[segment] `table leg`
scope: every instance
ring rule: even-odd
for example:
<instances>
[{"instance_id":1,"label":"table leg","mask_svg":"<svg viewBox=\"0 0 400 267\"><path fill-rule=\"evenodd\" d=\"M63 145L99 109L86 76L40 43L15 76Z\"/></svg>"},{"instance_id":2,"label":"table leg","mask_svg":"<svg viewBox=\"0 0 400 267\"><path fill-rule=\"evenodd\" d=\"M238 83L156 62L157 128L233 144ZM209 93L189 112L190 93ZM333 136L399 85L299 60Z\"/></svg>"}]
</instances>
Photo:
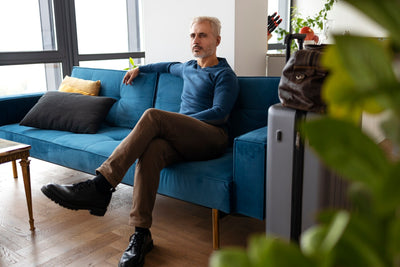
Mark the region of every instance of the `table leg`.
<instances>
[{"instance_id":1,"label":"table leg","mask_svg":"<svg viewBox=\"0 0 400 267\"><path fill-rule=\"evenodd\" d=\"M16 161L14 159L12 162L12 166L14 178L18 178L18 174L16 165Z\"/></svg>"},{"instance_id":2,"label":"table leg","mask_svg":"<svg viewBox=\"0 0 400 267\"><path fill-rule=\"evenodd\" d=\"M33 231L35 230L34 223L32 207L31 185L30 180L30 171L29 166L30 162L31 161L26 158L22 159L21 159L20 163L23 175L24 184L26 197L28 209L29 217L30 230Z\"/></svg>"}]
</instances>

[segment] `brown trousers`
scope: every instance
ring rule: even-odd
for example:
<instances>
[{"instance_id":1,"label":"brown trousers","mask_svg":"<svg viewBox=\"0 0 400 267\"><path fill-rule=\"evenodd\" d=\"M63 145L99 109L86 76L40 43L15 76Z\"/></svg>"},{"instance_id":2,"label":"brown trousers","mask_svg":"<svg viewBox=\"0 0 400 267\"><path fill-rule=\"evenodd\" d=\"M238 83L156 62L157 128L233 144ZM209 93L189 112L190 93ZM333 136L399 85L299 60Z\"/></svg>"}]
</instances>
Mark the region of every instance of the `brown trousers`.
<instances>
[{"instance_id":1,"label":"brown trousers","mask_svg":"<svg viewBox=\"0 0 400 267\"><path fill-rule=\"evenodd\" d=\"M114 188L120 183L130 166L138 159L135 171L133 194L133 202L129 221L130 225L141 227L150 228L152 221L152 213L159 183L160 171L165 167L171 164L183 161L202 160L206 160L218 157L223 153L228 145L228 137L224 129L203 122L188 116L176 113L151 108L145 111L138 123L131 132L119 145L110 156L96 171L102 173Z\"/></svg>"}]
</instances>

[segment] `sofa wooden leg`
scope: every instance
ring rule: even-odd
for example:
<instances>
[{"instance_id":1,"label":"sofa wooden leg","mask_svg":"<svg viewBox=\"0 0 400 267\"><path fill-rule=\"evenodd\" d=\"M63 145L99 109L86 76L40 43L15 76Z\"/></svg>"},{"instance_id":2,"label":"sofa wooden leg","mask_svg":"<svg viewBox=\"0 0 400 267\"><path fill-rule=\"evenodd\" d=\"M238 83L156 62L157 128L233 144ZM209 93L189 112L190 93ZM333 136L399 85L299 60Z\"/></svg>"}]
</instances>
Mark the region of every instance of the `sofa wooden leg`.
<instances>
[{"instance_id":1,"label":"sofa wooden leg","mask_svg":"<svg viewBox=\"0 0 400 267\"><path fill-rule=\"evenodd\" d=\"M216 209L212 209L212 222L213 240L213 248L214 250L218 250L220 246L219 233L219 211Z\"/></svg>"}]
</instances>

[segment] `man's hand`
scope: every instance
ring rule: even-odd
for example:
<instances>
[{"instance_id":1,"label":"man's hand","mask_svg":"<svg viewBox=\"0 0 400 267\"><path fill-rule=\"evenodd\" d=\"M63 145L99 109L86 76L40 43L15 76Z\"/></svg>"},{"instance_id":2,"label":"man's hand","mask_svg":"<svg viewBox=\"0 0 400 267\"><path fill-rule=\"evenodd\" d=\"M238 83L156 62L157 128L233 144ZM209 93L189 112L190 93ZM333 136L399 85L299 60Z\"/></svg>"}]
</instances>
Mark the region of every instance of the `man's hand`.
<instances>
[{"instance_id":1,"label":"man's hand","mask_svg":"<svg viewBox=\"0 0 400 267\"><path fill-rule=\"evenodd\" d=\"M135 68L133 69L128 71L124 77L123 79L123 83L127 85L131 85L133 80L139 75L139 68Z\"/></svg>"}]
</instances>

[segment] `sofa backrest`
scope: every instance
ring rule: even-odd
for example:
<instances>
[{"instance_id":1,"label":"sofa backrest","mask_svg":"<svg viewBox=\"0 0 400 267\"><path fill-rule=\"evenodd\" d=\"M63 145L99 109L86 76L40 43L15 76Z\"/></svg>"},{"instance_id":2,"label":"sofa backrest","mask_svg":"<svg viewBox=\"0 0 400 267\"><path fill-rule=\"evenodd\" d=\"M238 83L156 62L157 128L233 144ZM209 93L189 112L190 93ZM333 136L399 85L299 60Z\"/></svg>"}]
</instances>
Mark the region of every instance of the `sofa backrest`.
<instances>
[{"instance_id":1,"label":"sofa backrest","mask_svg":"<svg viewBox=\"0 0 400 267\"><path fill-rule=\"evenodd\" d=\"M129 128L133 128L145 110L154 106L154 96L156 91L157 79L158 78L157 73L142 74L136 78L132 85L126 85L122 82L126 71L103 69L86 68L78 67L74 67L71 76L78 78L95 81L100 79L101 83L100 95L103 96L113 97L117 100L110 110L106 118L106 122L112 125Z\"/></svg>"},{"instance_id":2,"label":"sofa backrest","mask_svg":"<svg viewBox=\"0 0 400 267\"><path fill-rule=\"evenodd\" d=\"M163 73L159 74L155 73L140 74L131 85L124 85L122 81L126 71L74 67L71 76L83 79L92 80L101 80L101 86L100 95L112 97L118 100L111 109L106 119L107 122L117 126L131 128L136 124L145 110L151 107L174 112L178 112L180 107L183 82L181 78L169 74ZM232 112L230 120L231 124L231 136L232 138L247 132L267 125L268 112L268 108L272 105L279 102L278 91L279 77L238 77L240 89L238 99Z\"/></svg>"},{"instance_id":3,"label":"sofa backrest","mask_svg":"<svg viewBox=\"0 0 400 267\"><path fill-rule=\"evenodd\" d=\"M232 111L230 119L230 134L232 138L240 135L255 129L257 129L267 125L268 113L269 107L274 104L280 102L278 95L278 88L280 77L266 77L260 76L258 77L238 77L240 90L239 95L233 110Z\"/></svg>"},{"instance_id":4,"label":"sofa backrest","mask_svg":"<svg viewBox=\"0 0 400 267\"><path fill-rule=\"evenodd\" d=\"M279 102L278 91L278 87L280 79L279 77L238 77L240 89L238 98L231 115L230 122L231 126L230 133L232 138L250 131L267 125L268 113L268 108L272 105ZM180 107L183 82L181 78L168 74L162 73L159 77L154 107L160 109L169 111L178 112Z\"/></svg>"},{"instance_id":5,"label":"sofa backrest","mask_svg":"<svg viewBox=\"0 0 400 267\"><path fill-rule=\"evenodd\" d=\"M160 73L159 77L157 89L157 94L156 94L154 107L158 109L174 112L179 112L181 101L181 95L183 87L183 79L179 77L171 75L172 74Z\"/></svg>"}]
</instances>

